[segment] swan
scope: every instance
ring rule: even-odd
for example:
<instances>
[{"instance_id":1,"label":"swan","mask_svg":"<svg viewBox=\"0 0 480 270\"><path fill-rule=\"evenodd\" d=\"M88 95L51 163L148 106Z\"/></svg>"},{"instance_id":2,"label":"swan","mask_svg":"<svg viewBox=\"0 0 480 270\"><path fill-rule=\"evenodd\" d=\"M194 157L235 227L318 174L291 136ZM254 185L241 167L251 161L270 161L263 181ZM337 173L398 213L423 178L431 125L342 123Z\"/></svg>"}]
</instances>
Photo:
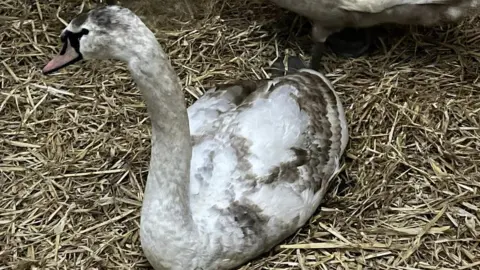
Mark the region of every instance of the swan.
<instances>
[{"instance_id":1,"label":"swan","mask_svg":"<svg viewBox=\"0 0 480 270\"><path fill-rule=\"evenodd\" d=\"M390 23L408 25L418 25L429 26L447 23L456 22L469 16L477 15L480 11L480 0L270 0L276 5L308 18L312 24L312 38L315 44L313 49L310 67L316 70L320 70L321 56L325 51L327 38L332 51L339 55L350 57L357 57L363 55L372 45L373 33L367 28L381 24Z\"/></svg>"},{"instance_id":2,"label":"swan","mask_svg":"<svg viewBox=\"0 0 480 270\"><path fill-rule=\"evenodd\" d=\"M96 59L112 59L125 62L146 104L152 127L151 157L140 217L140 241L144 254L154 269L189 270L231 269L241 265L269 250L303 226L314 213L325 196L329 184L339 171L342 156L349 140L346 117L341 100L326 77L320 73L306 68L297 70L287 75L264 80L245 80L219 85L211 89L187 109L180 82L165 53L152 32L131 10L115 5L106 5L75 17L61 33L62 49L43 67L42 72L47 75L81 60Z\"/></svg>"}]
</instances>

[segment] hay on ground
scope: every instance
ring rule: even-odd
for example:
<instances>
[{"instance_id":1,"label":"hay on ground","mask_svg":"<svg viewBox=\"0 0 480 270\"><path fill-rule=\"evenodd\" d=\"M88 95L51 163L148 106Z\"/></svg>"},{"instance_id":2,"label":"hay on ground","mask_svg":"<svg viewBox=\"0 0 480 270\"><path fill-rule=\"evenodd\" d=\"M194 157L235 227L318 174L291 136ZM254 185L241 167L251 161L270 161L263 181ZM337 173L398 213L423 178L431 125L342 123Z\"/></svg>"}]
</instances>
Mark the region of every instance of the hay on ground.
<instances>
[{"instance_id":1,"label":"hay on ground","mask_svg":"<svg viewBox=\"0 0 480 270\"><path fill-rule=\"evenodd\" d=\"M345 159L346 165L329 197L305 227L271 252L251 262L241 269L480 269L479 222L480 152L479 19L469 19L457 25L430 28L412 27L387 27L378 44L378 49L370 55L357 59L325 58L323 64L347 108L351 139ZM91 1L30 1L4 0L0 3L0 239L0 269L136 269L149 268L141 250L138 236L139 214L148 165L151 132L145 106L123 64L109 61L84 63L84 69L76 65L48 77L41 75L40 69L58 49L61 19L68 21L77 13L94 5ZM285 54L297 54L308 59L310 45L308 26L304 20L267 3L251 0L219 0L192 5L193 19L181 12L174 16L167 11L160 17L144 14L155 29L185 87L187 100L191 102L213 83L242 78L263 78L267 76L265 69L278 57ZM136 6L145 10L154 10L146 6Z\"/></svg>"}]
</instances>

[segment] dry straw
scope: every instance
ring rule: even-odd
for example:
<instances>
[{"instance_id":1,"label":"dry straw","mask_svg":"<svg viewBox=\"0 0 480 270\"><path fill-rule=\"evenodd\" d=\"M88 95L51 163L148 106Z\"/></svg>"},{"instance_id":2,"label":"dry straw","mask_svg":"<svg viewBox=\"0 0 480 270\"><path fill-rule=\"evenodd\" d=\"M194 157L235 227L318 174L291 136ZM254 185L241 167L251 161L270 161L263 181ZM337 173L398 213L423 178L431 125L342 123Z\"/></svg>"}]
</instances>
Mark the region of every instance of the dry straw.
<instances>
[{"instance_id":1,"label":"dry straw","mask_svg":"<svg viewBox=\"0 0 480 270\"><path fill-rule=\"evenodd\" d=\"M324 205L304 228L270 253L246 265L241 269L480 269L479 223L480 155L479 19L469 19L457 25L430 28L388 27L377 42L378 49L369 55L358 59L343 59L329 56L324 59L324 67L344 101L347 111L351 137L344 169ZM0 8L0 269L141 269L148 266L140 247L138 234L139 212L148 164L151 132L145 106L124 65L116 62L86 62L83 69L76 65L48 77L41 75L40 68L59 48L59 31L76 13L96 5L88 1L2 0ZM266 68L279 56L288 53L306 56L310 47L308 23L270 4L251 0L171 1L155 3L125 3L137 9L155 30L185 87L187 100L191 102L216 82L241 78L262 78L267 76Z\"/></svg>"}]
</instances>

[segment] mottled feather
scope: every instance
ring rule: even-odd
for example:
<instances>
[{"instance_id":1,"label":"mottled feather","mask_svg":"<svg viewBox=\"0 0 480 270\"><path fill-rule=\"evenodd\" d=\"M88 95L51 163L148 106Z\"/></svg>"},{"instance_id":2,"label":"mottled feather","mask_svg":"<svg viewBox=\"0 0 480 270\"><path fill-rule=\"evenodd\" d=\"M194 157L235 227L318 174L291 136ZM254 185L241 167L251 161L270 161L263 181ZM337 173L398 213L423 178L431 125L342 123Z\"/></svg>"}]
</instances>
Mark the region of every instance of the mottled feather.
<instances>
[{"instance_id":1,"label":"mottled feather","mask_svg":"<svg viewBox=\"0 0 480 270\"><path fill-rule=\"evenodd\" d=\"M227 227L231 229L230 237L218 239L220 245L225 245L227 240L239 253L234 256L248 258L270 248L283 239L278 235L289 235L305 223L315 210L323 197L333 176L339 168L339 160L347 144L348 133L344 112L340 101L327 79L318 72L303 70L295 74L270 80L244 82L216 88L197 101L188 110L194 142L191 171L191 204L198 224L206 224L202 229L214 234ZM207 120L205 111L212 111Z\"/></svg>"}]
</instances>

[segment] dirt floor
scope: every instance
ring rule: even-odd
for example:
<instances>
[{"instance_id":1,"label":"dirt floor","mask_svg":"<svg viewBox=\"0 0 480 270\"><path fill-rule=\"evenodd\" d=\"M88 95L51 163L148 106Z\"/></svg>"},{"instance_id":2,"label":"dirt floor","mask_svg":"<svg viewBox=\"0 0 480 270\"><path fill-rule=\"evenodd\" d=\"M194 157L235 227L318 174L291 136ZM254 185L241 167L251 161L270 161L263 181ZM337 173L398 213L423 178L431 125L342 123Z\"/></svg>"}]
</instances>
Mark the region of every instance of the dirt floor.
<instances>
[{"instance_id":1,"label":"dirt floor","mask_svg":"<svg viewBox=\"0 0 480 270\"><path fill-rule=\"evenodd\" d=\"M330 55L324 59L324 67L346 106L351 138L345 159L345 167L321 208L303 229L268 254L246 265L241 269L480 269L480 171L480 78L480 19L469 19L457 25L429 28L384 26L375 50L368 55L357 59L344 59ZM40 69L59 49L59 33L64 26L61 21L69 22L77 12L94 6L91 1L37 1L2 0L0 8L0 269L142 269L150 267L141 252L138 233L139 215L149 158L150 126L144 103L122 63L106 61L77 64L50 76L42 76ZM200 96L204 90L215 83L242 78L266 78L266 69L279 55L294 54L310 58L309 25L305 21L270 4L254 0L222 0L188 5L170 0L172 9L143 6L143 13L154 28L182 81L189 102Z\"/></svg>"}]
</instances>

